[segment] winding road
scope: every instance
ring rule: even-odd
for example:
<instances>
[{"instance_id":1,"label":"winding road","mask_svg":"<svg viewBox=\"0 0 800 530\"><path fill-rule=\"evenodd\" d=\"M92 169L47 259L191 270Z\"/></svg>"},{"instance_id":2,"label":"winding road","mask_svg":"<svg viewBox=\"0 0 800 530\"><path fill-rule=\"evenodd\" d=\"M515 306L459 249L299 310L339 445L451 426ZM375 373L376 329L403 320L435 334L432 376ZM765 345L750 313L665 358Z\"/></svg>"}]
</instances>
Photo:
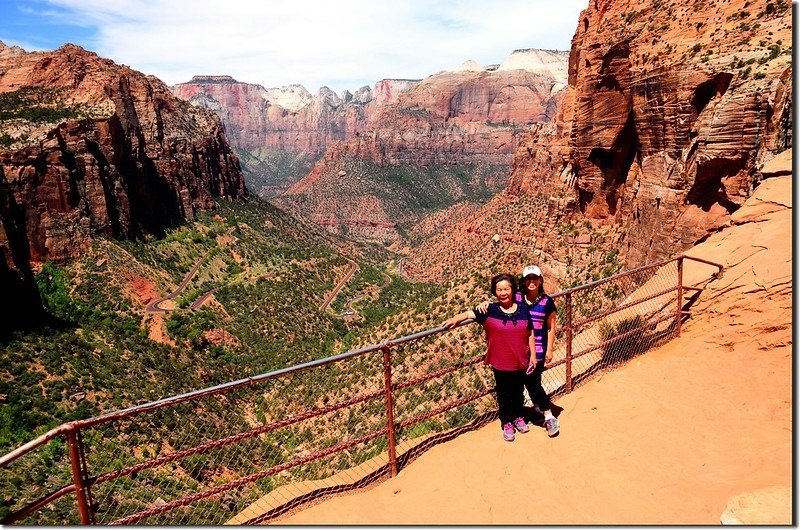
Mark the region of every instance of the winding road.
<instances>
[{"instance_id":1,"label":"winding road","mask_svg":"<svg viewBox=\"0 0 800 530\"><path fill-rule=\"evenodd\" d=\"M323 311L327 310L335 297L344 286L353 276L358 269L358 265L353 261L346 258L349 263L350 263L351 267L347 274L341 279L319 307L319 311L323 312Z\"/></svg>"},{"instance_id":2,"label":"winding road","mask_svg":"<svg viewBox=\"0 0 800 530\"><path fill-rule=\"evenodd\" d=\"M199 268L208 256L211 251L207 251L194 265L187 273L184 277L181 282L175 290L165 296L149 302L146 307L146 312L151 313L163 313L169 310L160 307L161 303L167 300L172 300L180 295L197 272ZM198 306L217 289L215 289L203 294L189 306L193 308Z\"/></svg>"}]
</instances>

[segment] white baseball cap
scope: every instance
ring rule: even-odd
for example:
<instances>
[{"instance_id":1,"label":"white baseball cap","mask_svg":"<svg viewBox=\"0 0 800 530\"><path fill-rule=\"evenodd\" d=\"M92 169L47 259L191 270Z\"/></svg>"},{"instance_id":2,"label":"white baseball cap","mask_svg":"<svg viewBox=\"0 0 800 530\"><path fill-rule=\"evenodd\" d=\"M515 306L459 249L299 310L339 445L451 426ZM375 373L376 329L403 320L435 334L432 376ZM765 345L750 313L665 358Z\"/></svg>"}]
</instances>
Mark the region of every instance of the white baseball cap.
<instances>
[{"instance_id":1,"label":"white baseball cap","mask_svg":"<svg viewBox=\"0 0 800 530\"><path fill-rule=\"evenodd\" d=\"M541 277L542 277L542 275L541 271L538 266L534 265L529 265L524 268L522 272L522 278L524 278L530 275L535 275Z\"/></svg>"}]
</instances>

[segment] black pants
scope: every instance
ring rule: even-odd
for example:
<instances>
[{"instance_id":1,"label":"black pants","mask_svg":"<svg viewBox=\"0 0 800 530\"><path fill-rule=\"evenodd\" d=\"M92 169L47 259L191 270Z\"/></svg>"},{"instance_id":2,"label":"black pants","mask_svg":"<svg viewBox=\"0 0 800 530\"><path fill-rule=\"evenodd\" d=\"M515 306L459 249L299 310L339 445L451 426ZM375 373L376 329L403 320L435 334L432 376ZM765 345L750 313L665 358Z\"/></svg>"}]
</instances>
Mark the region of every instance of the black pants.
<instances>
[{"instance_id":1,"label":"black pants","mask_svg":"<svg viewBox=\"0 0 800 530\"><path fill-rule=\"evenodd\" d=\"M542 385L542 376L545 364L545 360L539 360L533 372L524 377L524 385L534 405L538 407L540 411L550 410L552 405L549 398Z\"/></svg>"},{"instance_id":2,"label":"black pants","mask_svg":"<svg viewBox=\"0 0 800 530\"><path fill-rule=\"evenodd\" d=\"M496 394L499 412L499 418L502 425L513 422L514 419L522 416L522 409L524 400L523 391L525 375L525 370L511 371L503 371L493 368L496 386Z\"/></svg>"}]
</instances>

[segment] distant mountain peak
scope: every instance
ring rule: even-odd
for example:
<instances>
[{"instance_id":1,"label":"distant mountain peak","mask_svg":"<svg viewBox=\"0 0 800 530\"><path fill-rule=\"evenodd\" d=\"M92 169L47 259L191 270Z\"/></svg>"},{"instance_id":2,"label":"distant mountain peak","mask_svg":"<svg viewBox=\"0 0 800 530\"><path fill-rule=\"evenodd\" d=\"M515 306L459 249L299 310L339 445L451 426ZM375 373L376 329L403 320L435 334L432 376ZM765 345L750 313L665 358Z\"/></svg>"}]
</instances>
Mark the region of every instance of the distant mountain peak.
<instances>
[{"instance_id":1,"label":"distant mountain peak","mask_svg":"<svg viewBox=\"0 0 800 530\"><path fill-rule=\"evenodd\" d=\"M484 69L475 61L471 59L464 62L461 66L456 69L456 71L481 71Z\"/></svg>"},{"instance_id":2,"label":"distant mountain peak","mask_svg":"<svg viewBox=\"0 0 800 530\"><path fill-rule=\"evenodd\" d=\"M200 84L232 84L239 82L229 75L196 75L192 77L190 82Z\"/></svg>"}]
</instances>

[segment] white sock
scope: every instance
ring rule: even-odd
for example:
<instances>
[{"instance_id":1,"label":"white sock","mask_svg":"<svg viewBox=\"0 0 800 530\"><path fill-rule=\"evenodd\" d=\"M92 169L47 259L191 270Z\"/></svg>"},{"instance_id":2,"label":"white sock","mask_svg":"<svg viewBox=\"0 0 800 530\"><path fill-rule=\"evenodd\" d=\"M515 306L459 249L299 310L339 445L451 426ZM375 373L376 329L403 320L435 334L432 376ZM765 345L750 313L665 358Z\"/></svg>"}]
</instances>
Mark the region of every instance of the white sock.
<instances>
[{"instance_id":1,"label":"white sock","mask_svg":"<svg viewBox=\"0 0 800 530\"><path fill-rule=\"evenodd\" d=\"M554 417L551 410L548 410L544 412L544 414L545 420L554 418Z\"/></svg>"}]
</instances>

